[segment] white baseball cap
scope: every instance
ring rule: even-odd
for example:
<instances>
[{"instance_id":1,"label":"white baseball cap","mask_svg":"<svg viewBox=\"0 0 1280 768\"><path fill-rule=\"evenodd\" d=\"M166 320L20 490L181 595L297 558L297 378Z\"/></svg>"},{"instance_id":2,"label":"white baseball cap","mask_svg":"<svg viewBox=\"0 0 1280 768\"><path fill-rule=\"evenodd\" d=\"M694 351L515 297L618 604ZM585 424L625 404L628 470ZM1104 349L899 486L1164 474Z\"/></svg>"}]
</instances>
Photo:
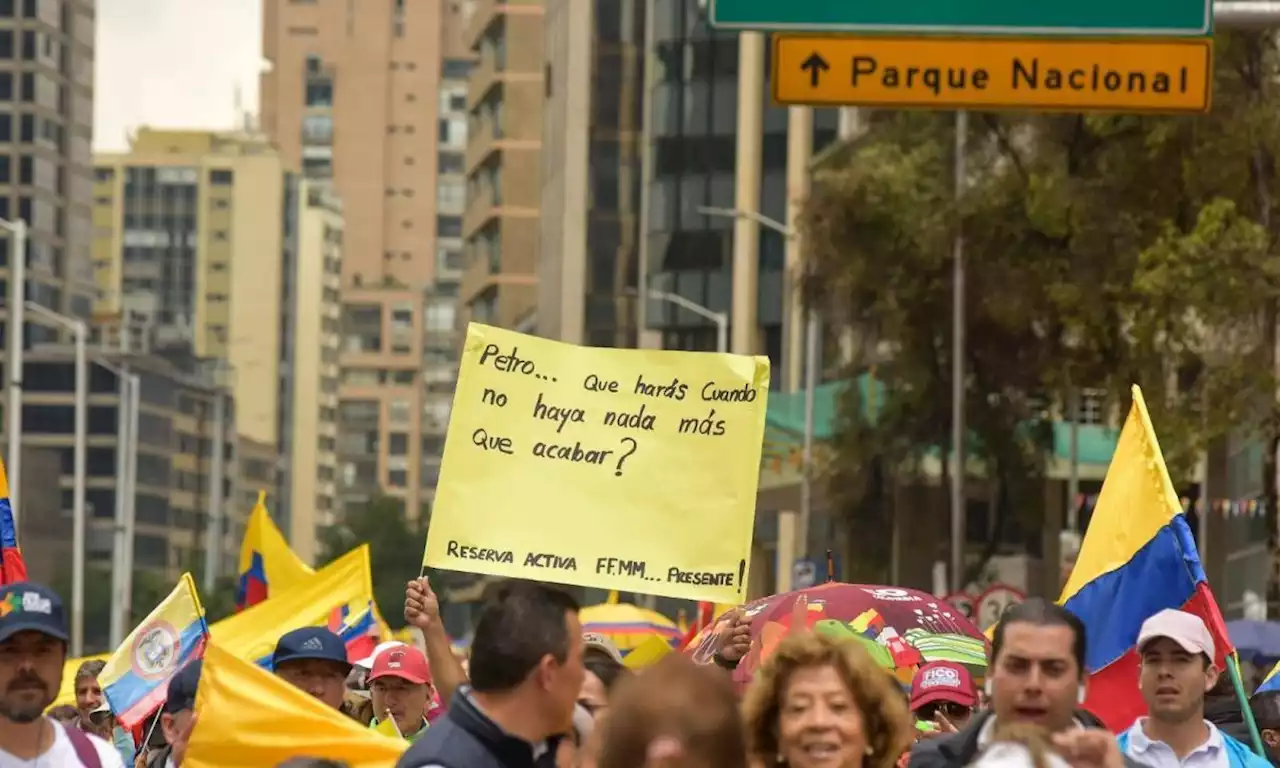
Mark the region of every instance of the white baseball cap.
<instances>
[{"instance_id":1,"label":"white baseball cap","mask_svg":"<svg viewBox=\"0 0 1280 768\"><path fill-rule=\"evenodd\" d=\"M1192 614L1174 609L1165 609L1150 617L1142 624L1136 646L1141 651L1149 642L1162 638L1168 638L1188 653L1205 655L1212 662L1215 658L1215 644L1211 634L1201 618Z\"/></svg>"},{"instance_id":2,"label":"white baseball cap","mask_svg":"<svg viewBox=\"0 0 1280 768\"><path fill-rule=\"evenodd\" d=\"M400 641L388 641L378 645L369 656L354 663L355 665L371 671L375 659L383 652L389 649L406 645L406 644Z\"/></svg>"}]
</instances>

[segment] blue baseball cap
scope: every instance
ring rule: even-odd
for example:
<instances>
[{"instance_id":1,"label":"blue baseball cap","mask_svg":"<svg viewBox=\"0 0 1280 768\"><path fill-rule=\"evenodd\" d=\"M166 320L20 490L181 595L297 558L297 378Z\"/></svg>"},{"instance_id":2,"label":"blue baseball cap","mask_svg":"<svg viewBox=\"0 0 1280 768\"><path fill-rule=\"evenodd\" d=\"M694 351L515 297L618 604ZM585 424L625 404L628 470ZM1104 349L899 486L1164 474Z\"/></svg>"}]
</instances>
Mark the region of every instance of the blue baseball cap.
<instances>
[{"instance_id":1,"label":"blue baseball cap","mask_svg":"<svg viewBox=\"0 0 1280 768\"><path fill-rule=\"evenodd\" d=\"M167 690L167 698L163 707L164 712L172 714L188 710L194 710L199 682L202 670L202 659L197 659L190 662L182 668L170 679Z\"/></svg>"},{"instance_id":2,"label":"blue baseball cap","mask_svg":"<svg viewBox=\"0 0 1280 768\"><path fill-rule=\"evenodd\" d=\"M17 582L0 587L0 643L20 632L27 631L38 632L64 642L69 640L63 604L57 593L45 586L32 582Z\"/></svg>"},{"instance_id":3,"label":"blue baseball cap","mask_svg":"<svg viewBox=\"0 0 1280 768\"><path fill-rule=\"evenodd\" d=\"M272 656L272 668L277 669L281 663L303 660L317 660L334 662L341 665L349 672L351 667L344 642L338 635L327 629L319 627L304 627L287 633L280 638Z\"/></svg>"}]
</instances>

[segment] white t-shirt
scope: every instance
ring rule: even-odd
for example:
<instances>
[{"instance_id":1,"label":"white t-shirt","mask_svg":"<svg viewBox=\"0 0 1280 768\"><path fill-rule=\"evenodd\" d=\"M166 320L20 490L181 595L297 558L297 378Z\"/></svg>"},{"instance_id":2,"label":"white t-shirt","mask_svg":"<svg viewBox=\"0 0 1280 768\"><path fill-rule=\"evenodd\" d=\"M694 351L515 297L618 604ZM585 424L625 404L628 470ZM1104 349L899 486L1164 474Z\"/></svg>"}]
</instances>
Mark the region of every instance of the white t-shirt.
<instances>
[{"instance_id":1,"label":"white t-shirt","mask_svg":"<svg viewBox=\"0 0 1280 768\"><path fill-rule=\"evenodd\" d=\"M73 746L62 725L54 723L55 740L52 746L44 753L31 760L20 759L0 748L0 768L78 768L81 764ZM111 745L97 737L86 733L85 735L96 750L103 768L124 768L120 753Z\"/></svg>"}]
</instances>

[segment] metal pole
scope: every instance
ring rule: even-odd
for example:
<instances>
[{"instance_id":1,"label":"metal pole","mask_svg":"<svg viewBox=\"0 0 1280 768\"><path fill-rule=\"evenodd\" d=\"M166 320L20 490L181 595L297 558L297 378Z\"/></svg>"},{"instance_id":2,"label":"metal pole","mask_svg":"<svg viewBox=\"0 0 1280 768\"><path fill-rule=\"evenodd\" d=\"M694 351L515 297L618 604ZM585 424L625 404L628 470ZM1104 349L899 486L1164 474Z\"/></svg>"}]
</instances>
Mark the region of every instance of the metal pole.
<instances>
[{"instance_id":1,"label":"metal pole","mask_svg":"<svg viewBox=\"0 0 1280 768\"><path fill-rule=\"evenodd\" d=\"M796 545L797 549L796 558L803 558L808 552L812 507L813 471L812 458L814 435L815 398L819 367L821 327L817 311L809 310L805 338L804 395L804 426L802 450L802 465L800 510Z\"/></svg>"},{"instance_id":2,"label":"metal pole","mask_svg":"<svg viewBox=\"0 0 1280 768\"><path fill-rule=\"evenodd\" d=\"M213 453L211 457L207 516L204 571L204 587L207 592L213 591L218 574L218 566L221 555L221 518L223 503L223 463L225 437L224 420L225 407L223 391L219 390L215 393L213 410L214 426Z\"/></svg>"},{"instance_id":3,"label":"metal pole","mask_svg":"<svg viewBox=\"0 0 1280 768\"><path fill-rule=\"evenodd\" d=\"M729 318L728 314L721 312L716 313L715 321L717 328L717 351L721 353L727 353L729 350Z\"/></svg>"},{"instance_id":4,"label":"metal pole","mask_svg":"<svg viewBox=\"0 0 1280 768\"><path fill-rule=\"evenodd\" d=\"M133 568L136 524L137 468L137 456L139 443L140 399L140 374L131 374L129 390L130 397L129 412L130 419L129 442L125 480L128 488L125 507L125 539L124 556L125 566L122 572L124 601L121 607L126 623L131 623L132 612L131 607L132 602Z\"/></svg>"},{"instance_id":5,"label":"metal pole","mask_svg":"<svg viewBox=\"0 0 1280 768\"><path fill-rule=\"evenodd\" d=\"M73 325L75 340L75 393L74 412L73 485L73 570L71 632L71 656L76 657L83 655L85 598L86 468L88 374L86 356L86 324L82 321L75 321Z\"/></svg>"},{"instance_id":6,"label":"metal pole","mask_svg":"<svg viewBox=\"0 0 1280 768\"><path fill-rule=\"evenodd\" d=\"M805 321L802 274L804 268L802 246L797 232L799 218L809 194L811 177L809 166L813 152L813 110L807 107L789 107L788 112L788 146L786 188L786 228L790 234L785 241L785 259L786 275L790 282L786 302L787 312L784 324L786 335L783 346L785 363L784 391L794 393L800 390L804 360L801 350L805 348ZM804 526L806 520L802 513L797 541L803 547L807 530Z\"/></svg>"},{"instance_id":7,"label":"metal pole","mask_svg":"<svg viewBox=\"0 0 1280 768\"><path fill-rule=\"evenodd\" d=\"M1219 28L1254 28L1280 25L1280 2L1269 0L1241 0L1243 1L1215 2L1213 8L1215 26Z\"/></svg>"},{"instance_id":8,"label":"metal pole","mask_svg":"<svg viewBox=\"0 0 1280 768\"><path fill-rule=\"evenodd\" d=\"M760 32L741 32L739 38L737 137L735 179L735 208L742 210L755 210L759 208L762 162L762 130L764 85L764 38ZM751 219L739 216L734 223L732 281L732 350L739 354L755 354L757 349L759 246L759 224Z\"/></svg>"},{"instance_id":9,"label":"metal pole","mask_svg":"<svg viewBox=\"0 0 1280 768\"><path fill-rule=\"evenodd\" d=\"M8 359L7 373L9 380L7 424L8 432L8 467L9 495L15 526L20 527L22 470L21 463L23 365L25 315L25 259L26 227L25 222L20 220L6 226L10 233L9 274L9 320L7 329Z\"/></svg>"},{"instance_id":10,"label":"metal pole","mask_svg":"<svg viewBox=\"0 0 1280 768\"><path fill-rule=\"evenodd\" d=\"M964 589L964 560L966 499L965 476L966 466L965 443L966 432L964 403L965 385L965 274L963 233L957 229L953 245L953 306L952 425L951 446L954 463L950 476L951 492L951 590L958 591ZM966 174L966 149L968 126L968 113L961 110L956 113L954 170L955 176L955 196L958 201L963 195Z\"/></svg>"},{"instance_id":11,"label":"metal pole","mask_svg":"<svg viewBox=\"0 0 1280 768\"><path fill-rule=\"evenodd\" d=\"M1072 385L1069 392L1069 460L1070 464L1067 490L1068 500L1066 523L1067 529L1073 533L1079 530L1079 442L1080 390Z\"/></svg>"},{"instance_id":12,"label":"metal pole","mask_svg":"<svg viewBox=\"0 0 1280 768\"><path fill-rule=\"evenodd\" d=\"M126 451L128 446L130 421L129 414L131 377L126 366L116 371L118 383L116 464L115 503L112 560L112 603L110 633L110 646L117 649L123 641L128 620L126 613L125 549L127 545L126 510L126 487L128 464Z\"/></svg>"}]
</instances>

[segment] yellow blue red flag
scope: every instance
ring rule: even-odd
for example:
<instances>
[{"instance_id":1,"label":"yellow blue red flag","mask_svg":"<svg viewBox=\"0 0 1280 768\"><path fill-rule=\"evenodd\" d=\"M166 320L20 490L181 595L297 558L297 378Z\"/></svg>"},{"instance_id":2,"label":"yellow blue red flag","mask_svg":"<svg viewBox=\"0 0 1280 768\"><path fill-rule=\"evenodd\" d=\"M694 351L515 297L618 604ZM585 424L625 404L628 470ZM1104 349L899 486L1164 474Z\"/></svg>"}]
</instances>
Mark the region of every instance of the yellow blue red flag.
<instances>
[{"instance_id":1,"label":"yellow blue red flag","mask_svg":"<svg viewBox=\"0 0 1280 768\"><path fill-rule=\"evenodd\" d=\"M1225 656L1232 648L1220 610L1210 591L1194 540L1171 481L1140 389L1134 386L1132 406L1125 423L1077 559L1059 602L1085 623L1087 638L1088 696L1084 706L1116 733L1128 727L1147 710L1138 688L1138 657L1136 642L1141 623L1163 609L1178 609L1201 617L1215 640L1218 669L1225 669Z\"/></svg>"},{"instance_id":2,"label":"yellow blue red flag","mask_svg":"<svg viewBox=\"0 0 1280 768\"><path fill-rule=\"evenodd\" d=\"M208 636L208 628L192 577L184 572L176 587L126 639L108 660L98 680L119 723L126 728L131 728L151 715L166 697L169 679L188 662L203 655Z\"/></svg>"},{"instance_id":3,"label":"yellow blue red flag","mask_svg":"<svg viewBox=\"0 0 1280 768\"><path fill-rule=\"evenodd\" d=\"M2 461L0 461L0 586L27 580L27 569L17 541L16 523L11 505L7 475Z\"/></svg>"},{"instance_id":4,"label":"yellow blue red flag","mask_svg":"<svg viewBox=\"0 0 1280 768\"><path fill-rule=\"evenodd\" d=\"M271 518L265 505L265 492L261 490L246 526L240 556L236 603L238 610L260 603L271 596L293 588L315 573L303 562L290 547L279 529Z\"/></svg>"}]
</instances>

